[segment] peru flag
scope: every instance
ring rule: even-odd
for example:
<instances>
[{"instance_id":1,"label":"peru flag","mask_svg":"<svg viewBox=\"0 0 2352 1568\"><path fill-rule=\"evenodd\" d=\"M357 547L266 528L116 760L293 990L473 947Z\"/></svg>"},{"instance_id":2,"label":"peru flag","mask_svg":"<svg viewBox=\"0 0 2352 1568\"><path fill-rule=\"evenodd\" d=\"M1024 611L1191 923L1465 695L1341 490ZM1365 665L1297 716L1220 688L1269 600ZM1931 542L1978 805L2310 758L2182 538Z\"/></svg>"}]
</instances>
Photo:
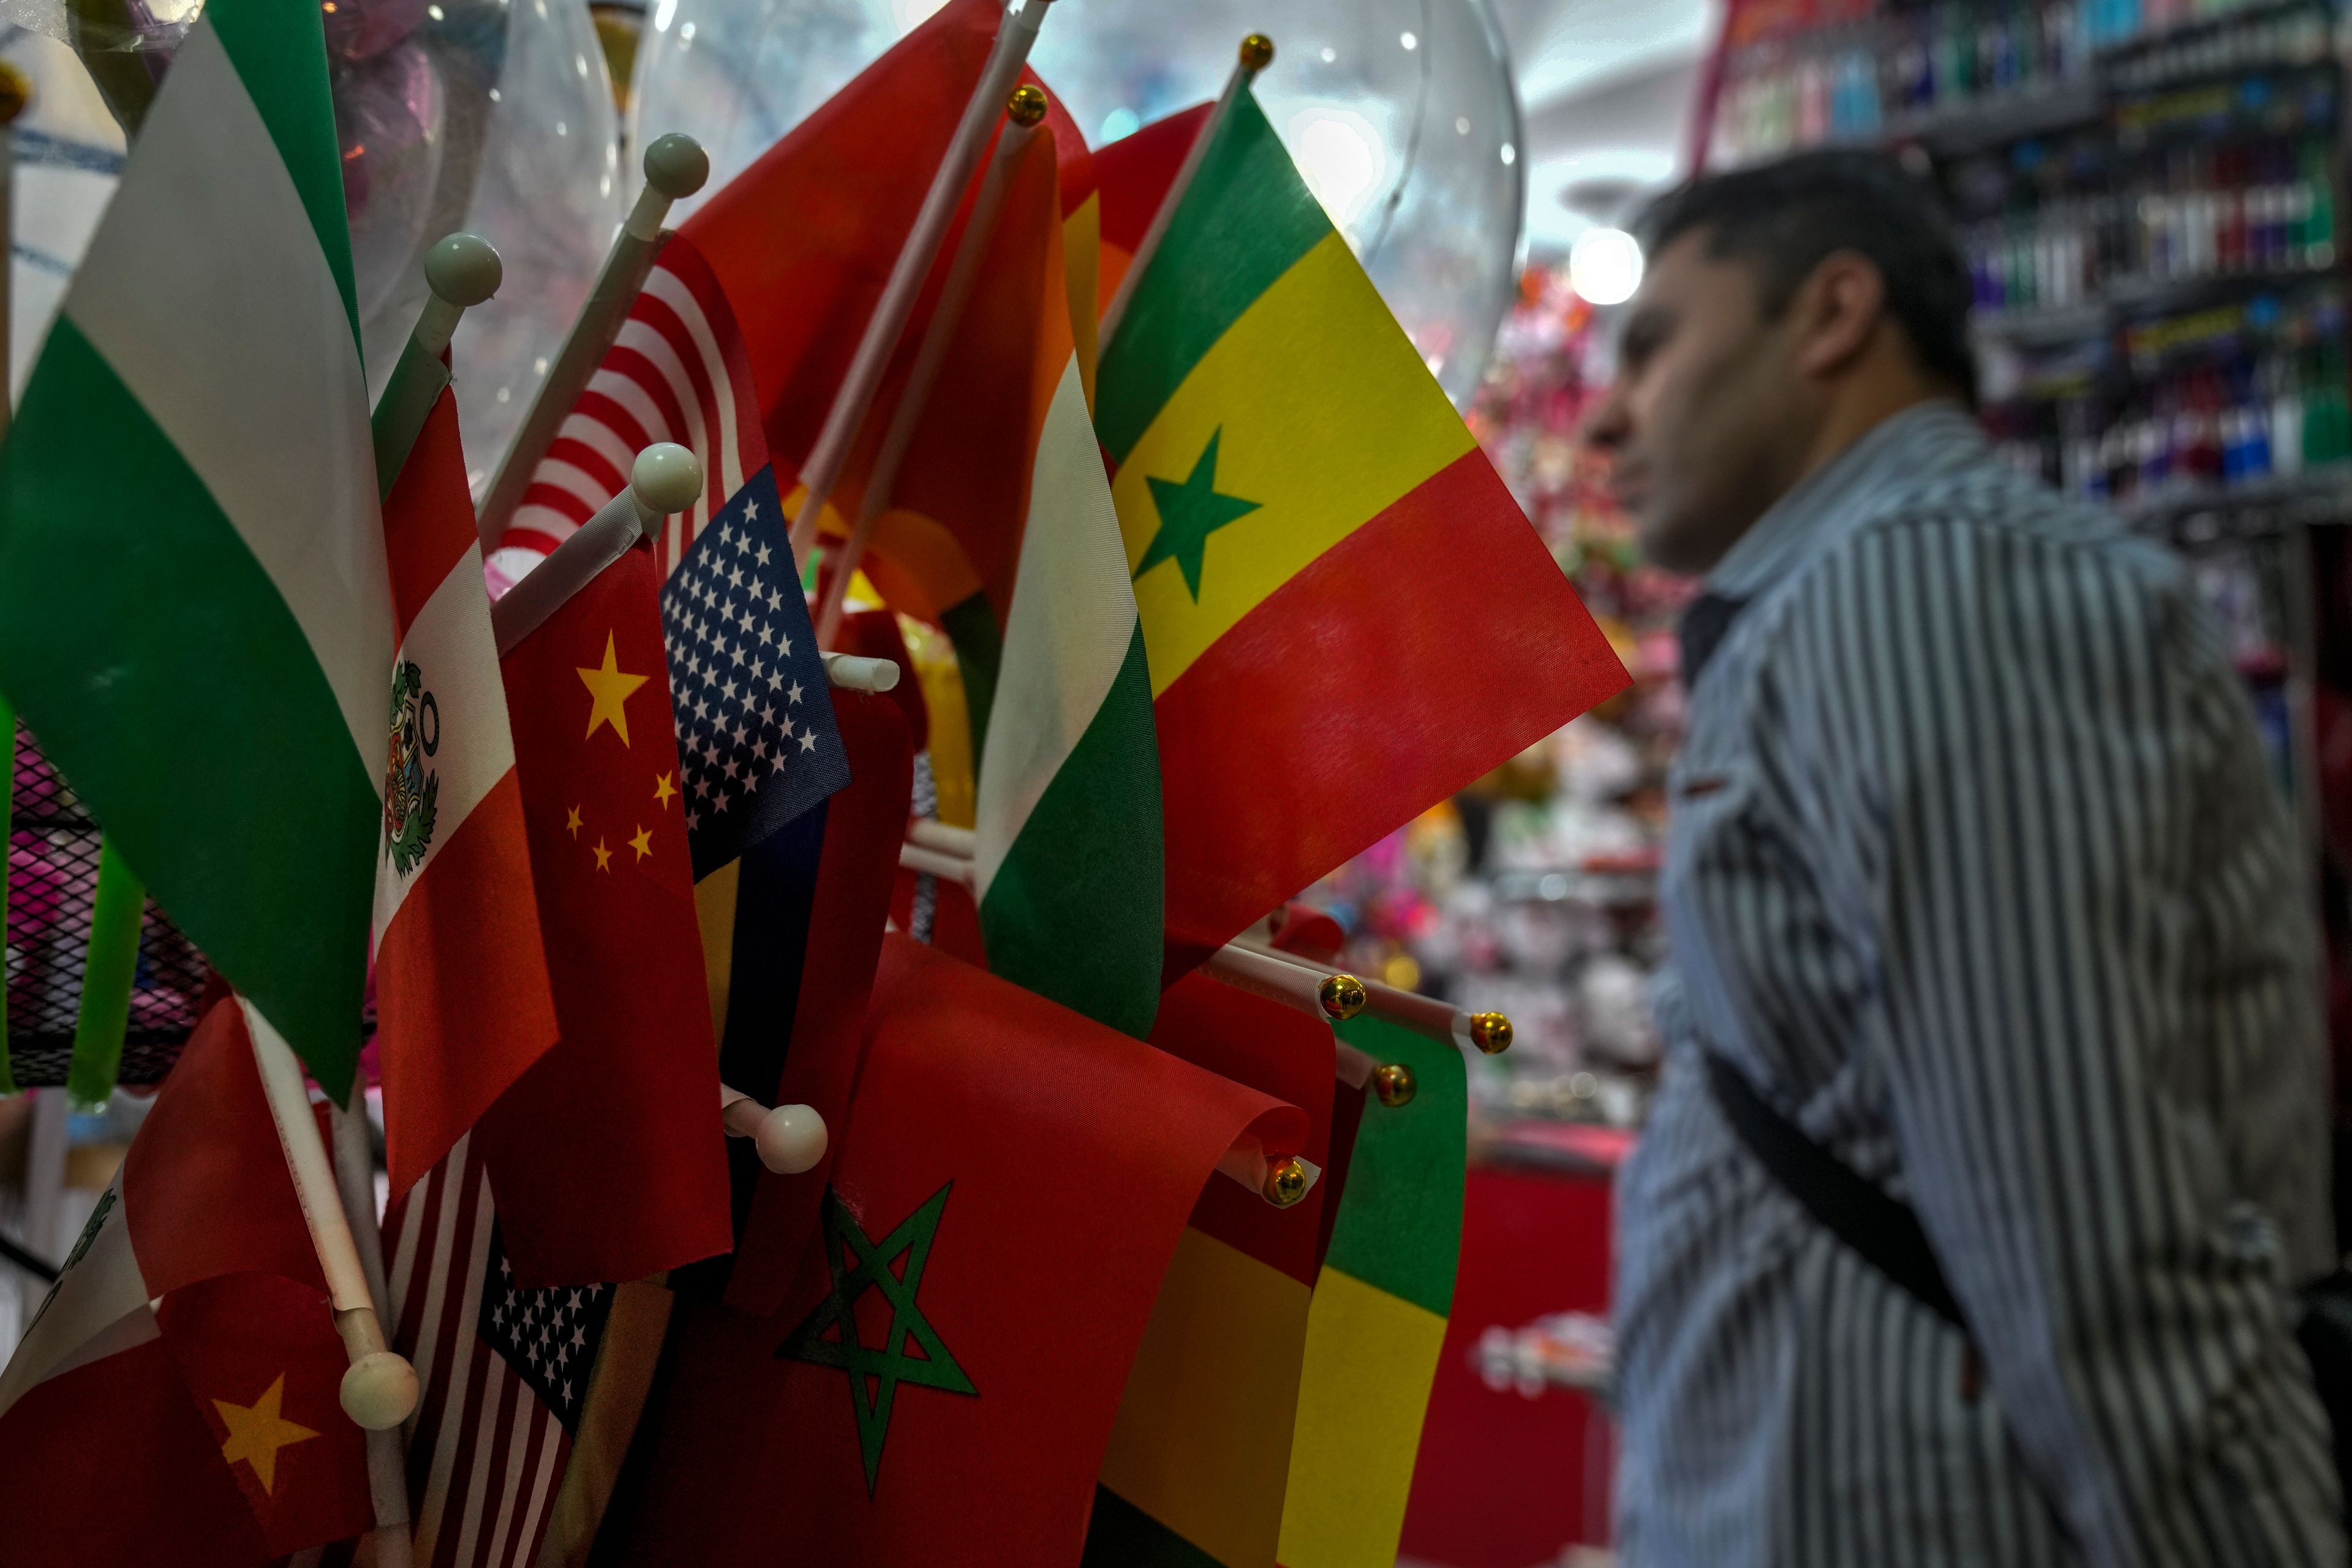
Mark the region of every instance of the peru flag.
<instances>
[{"instance_id":1,"label":"peru flag","mask_svg":"<svg viewBox=\"0 0 2352 1568\"><path fill-rule=\"evenodd\" d=\"M8 1561L111 1568L157 1562L243 1566L355 1535L373 1526L362 1432L341 1411L338 1390L347 1360L257 1073L244 1000L217 1004L199 1026L0 1381L0 1554Z\"/></svg>"},{"instance_id":2,"label":"peru flag","mask_svg":"<svg viewBox=\"0 0 2352 1568\"><path fill-rule=\"evenodd\" d=\"M401 1193L442 1158L489 1106L556 1042L558 1025L544 956L509 718L451 391L444 391L386 501L383 513L397 645L390 689L390 752L375 910L375 981L391 1189Z\"/></svg>"}]
</instances>

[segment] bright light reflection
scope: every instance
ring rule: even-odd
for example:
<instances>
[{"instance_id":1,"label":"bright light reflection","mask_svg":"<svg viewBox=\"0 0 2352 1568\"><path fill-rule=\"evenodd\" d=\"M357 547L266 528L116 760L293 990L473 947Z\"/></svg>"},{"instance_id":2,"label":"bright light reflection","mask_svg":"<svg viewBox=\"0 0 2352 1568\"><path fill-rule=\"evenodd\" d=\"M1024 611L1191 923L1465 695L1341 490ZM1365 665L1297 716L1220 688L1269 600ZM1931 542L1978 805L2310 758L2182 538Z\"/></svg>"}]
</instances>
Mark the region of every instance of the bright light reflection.
<instances>
[{"instance_id":1,"label":"bright light reflection","mask_svg":"<svg viewBox=\"0 0 2352 1568\"><path fill-rule=\"evenodd\" d=\"M1105 117L1098 127L1097 143L1106 143L1124 138L1139 128L1139 117L1133 110L1124 107L1112 109Z\"/></svg>"},{"instance_id":2,"label":"bright light reflection","mask_svg":"<svg viewBox=\"0 0 2352 1568\"><path fill-rule=\"evenodd\" d=\"M1585 230L1571 245L1569 266L1570 284L1577 294L1594 305L1608 306L1623 302L1637 289L1643 274L1643 258L1638 241L1622 228L1598 226Z\"/></svg>"},{"instance_id":3,"label":"bright light reflection","mask_svg":"<svg viewBox=\"0 0 2352 1568\"><path fill-rule=\"evenodd\" d=\"M1307 183L1336 225L1345 228L1360 214L1387 173L1388 157L1382 140L1362 116L1345 110L1314 108L1300 110L1288 121L1288 138Z\"/></svg>"}]
</instances>

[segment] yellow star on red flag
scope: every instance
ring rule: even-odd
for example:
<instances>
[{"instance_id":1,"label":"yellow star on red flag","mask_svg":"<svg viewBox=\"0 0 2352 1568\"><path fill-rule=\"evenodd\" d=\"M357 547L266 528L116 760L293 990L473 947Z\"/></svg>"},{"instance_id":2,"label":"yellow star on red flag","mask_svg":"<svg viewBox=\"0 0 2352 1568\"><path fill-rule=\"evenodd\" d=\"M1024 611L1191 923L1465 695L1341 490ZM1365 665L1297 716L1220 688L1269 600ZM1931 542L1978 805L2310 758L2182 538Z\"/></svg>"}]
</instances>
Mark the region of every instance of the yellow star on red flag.
<instances>
[{"instance_id":1,"label":"yellow star on red flag","mask_svg":"<svg viewBox=\"0 0 2352 1568\"><path fill-rule=\"evenodd\" d=\"M592 697L592 707L585 737L593 737L600 726L609 723L625 746L630 744L625 700L646 682L648 676L625 673L616 667L614 634L608 630L607 643L601 668L574 667Z\"/></svg>"},{"instance_id":2,"label":"yellow star on red flag","mask_svg":"<svg viewBox=\"0 0 2352 1568\"><path fill-rule=\"evenodd\" d=\"M232 1465L241 1460L249 1465L266 1493L274 1493L275 1459L281 1447L319 1436L320 1433L283 1418L280 1415L285 1376L281 1373L250 1407L218 1399L212 1401L229 1432L222 1449L225 1461Z\"/></svg>"}]
</instances>

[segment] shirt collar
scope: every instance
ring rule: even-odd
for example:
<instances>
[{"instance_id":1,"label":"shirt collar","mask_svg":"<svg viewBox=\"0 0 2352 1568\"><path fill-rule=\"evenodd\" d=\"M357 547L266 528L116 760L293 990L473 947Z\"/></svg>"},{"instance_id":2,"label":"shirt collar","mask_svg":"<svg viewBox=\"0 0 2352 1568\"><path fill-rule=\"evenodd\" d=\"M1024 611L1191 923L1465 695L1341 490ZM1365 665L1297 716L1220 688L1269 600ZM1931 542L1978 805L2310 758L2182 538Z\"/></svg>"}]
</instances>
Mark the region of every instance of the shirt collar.
<instances>
[{"instance_id":1,"label":"shirt collar","mask_svg":"<svg viewBox=\"0 0 2352 1568\"><path fill-rule=\"evenodd\" d=\"M1784 574L1814 548L1877 513L1879 502L1896 487L1956 467L1980 455L1984 439L1973 418L1955 402L1939 398L1916 405L1884 420L1800 482L1757 520L1705 579L1706 593L1744 600L1754 596Z\"/></svg>"}]
</instances>

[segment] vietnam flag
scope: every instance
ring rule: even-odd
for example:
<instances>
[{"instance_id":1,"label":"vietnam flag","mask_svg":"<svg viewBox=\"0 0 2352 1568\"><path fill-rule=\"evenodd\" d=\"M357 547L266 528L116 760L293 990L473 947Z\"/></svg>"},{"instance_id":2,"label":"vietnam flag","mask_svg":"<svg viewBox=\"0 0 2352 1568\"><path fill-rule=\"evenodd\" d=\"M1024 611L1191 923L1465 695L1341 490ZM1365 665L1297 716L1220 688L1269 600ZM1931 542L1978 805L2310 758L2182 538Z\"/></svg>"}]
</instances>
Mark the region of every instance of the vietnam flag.
<instances>
[{"instance_id":1,"label":"vietnam flag","mask_svg":"<svg viewBox=\"0 0 2352 1568\"><path fill-rule=\"evenodd\" d=\"M348 1362L261 1086L242 998L215 1005L198 1026L0 1381L0 1531L9 1562L126 1568L156 1562L246 1566L373 1529L362 1432L341 1411L338 1389Z\"/></svg>"},{"instance_id":2,"label":"vietnam flag","mask_svg":"<svg viewBox=\"0 0 2352 1568\"><path fill-rule=\"evenodd\" d=\"M542 1286L625 1281L728 1249L730 1241L716 1058L698 934L652 546L641 540L509 651L502 660L530 859L561 1039L484 1114L477 1131L518 1284Z\"/></svg>"},{"instance_id":3,"label":"vietnam flag","mask_svg":"<svg viewBox=\"0 0 2352 1568\"><path fill-rule=\"evenodd\" d=\"M1298 1150L1307 1130L1300 1110L1125 1037L899 934L887 938L866 1028L866 1055L816 1236L808 1239L782 1310L765 1319L680 1299L669 1347L670 1380L631 1458L644 1482L625 1526L606 1530L614 1561L772 1563L787 1540L794 1561L878 1568L981 1562L1076 1568L1122 1383L1181 1232L1219 1156L1244 1135L1278 1153Z\"/></svg>"},{"instance_id":4,"label":"vietnam flag","mask_svg":"<svg viewBox=\"0 0 2352 1568\"><path fill-rule=\"evenodd\" d=\"M556 1041L557 1019L545 963L515 757L452 391L444 388L384 505L384 528L398 648L391 679L391 752L377 879L374 961L391 1190L401 1194L444 1156L490 1104Z\"/></svg>"},{"instance_id":5,"label":"vietnam flag","mask_svg":"<svg viewBox=\"0 0 2352 1568\"><path fill-rule=\"evenodd\" d=\"M1625 671L1295 168L1251 94L1239 90L1222 117L1104 351L1096 407L1146 644L1162 766L1171 966L1184 969L1334 867L1623 686Z\"/></svg>"}]
</instances>

